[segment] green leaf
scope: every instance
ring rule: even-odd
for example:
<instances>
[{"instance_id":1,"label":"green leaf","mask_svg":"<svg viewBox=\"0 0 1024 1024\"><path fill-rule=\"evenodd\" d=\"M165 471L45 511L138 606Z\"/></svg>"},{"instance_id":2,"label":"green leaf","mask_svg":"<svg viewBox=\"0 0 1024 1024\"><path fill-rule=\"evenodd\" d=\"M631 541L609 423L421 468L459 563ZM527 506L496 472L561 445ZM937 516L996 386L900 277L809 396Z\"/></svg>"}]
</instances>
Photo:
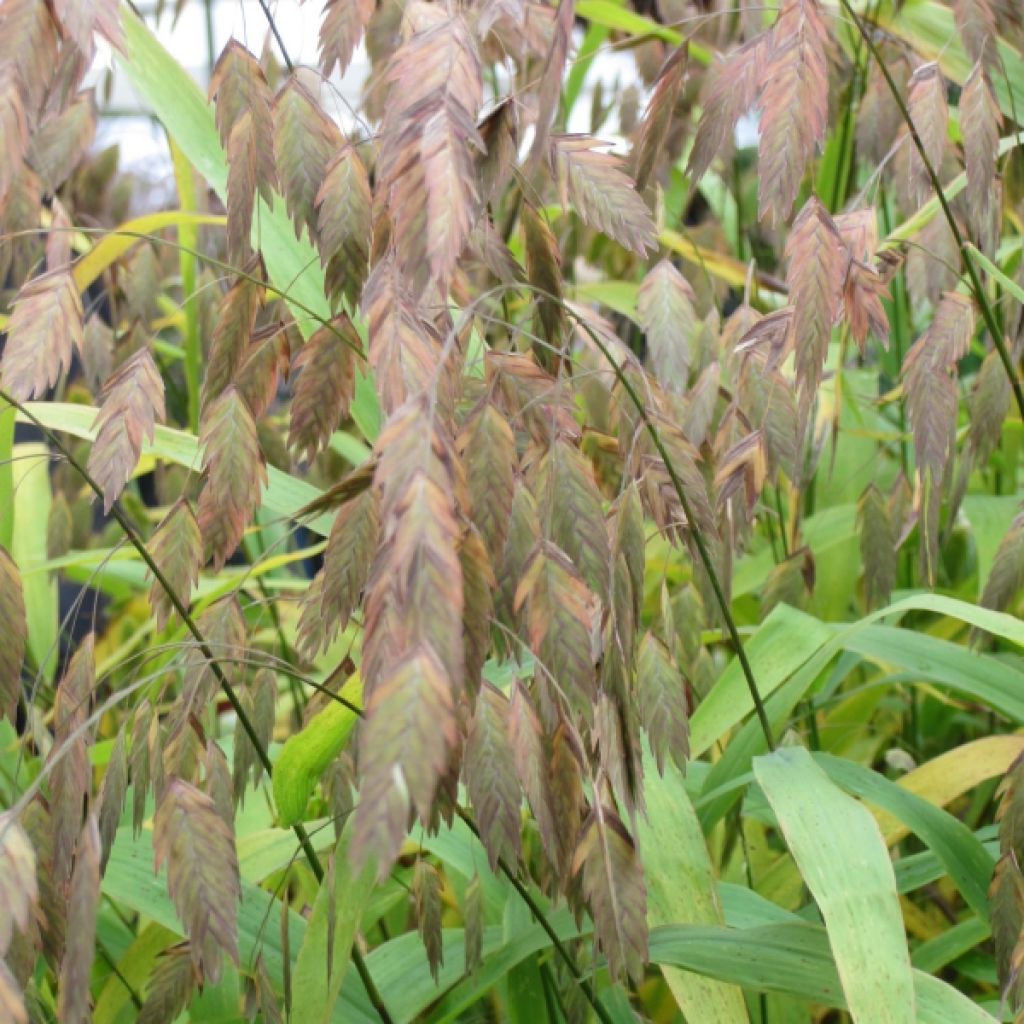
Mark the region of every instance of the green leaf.
<instances>
[{"instance_id":1,"label":"green leaf","mask_svg":"<svg viewBox=\"0 0 1024 1024\"><path fill-rule=\"evenodd\" d=\"M1020 498L1016 495L999 496L984 494L970 494L963 501L963 511L971 526L977 552L978 570L978 594L982 592L992 568L999 545L1009 529L1020 507Z\"/></svg>"},{"instance_id":2,"label":"green leaf","mask_svg":"<svg viewBox=\"0 0 1024 1024\"><path fill-rule=\"evenodd\" d=\"M145 830L133 838L131 827L119 829L102 884L102 890L106 896L180 936L183 930L166 890L166 878L154 874L151 834ZM284 959L280 930L276 923L280 916L280 906L273 894L243 880L241 884L242 898L238 913L238 947L241 964L251 964L260 955L277 992L282 992ZM336 1006L331 1019L339 1024L380 1024L359 983L343 987L340 1005ZM301 949L307 926L301 914L289 910L287 914L290 949Z\"/></svg>"},{"instance_id":3,"label":"green leaf","mask_svg":"<svg viewBox=\"0 0 1024 1024\"><path fill-rule=\"evenodd\" d=\"M374 888L374 871L372 865L366 865L358 872L353 869L348 854L351 827L347 827L339 839L334 852L333 868L328 877L333 877L333 887L321 883L298 955L292 979L293 1002L292 1006L293 1020L326 1023L331 1018L350 959L352 946L364 911Z\"/></svg>"},{"instance_id":4,"label":"green leaf","mask_svg":"<svg viewBox=\"0 0 1024 1024\"><path fill-rule=\"evenodd\" d=\"M832 629L819 620L785 605L780 605L775 608L753 636L745 642L746 651L762 698L772 693L829 640ZM699 757L754 708L740 664L734 658L691 718L690 749L692 758Z\"/></svg>"},{"instance_id":5,"label":"green leaf","mask_svg":"<svg viewBox=\"0 0 1024 1024\"><path fill-rule=\"evenodd\" d=\"M657 929L651 934L650 953L652 963L666 964L725 980L755 991L778 992L831 1006L842 1007L846 1005L834 962L830 955L826 931L819 926L801 922L742 929L708 926L674 926ZM947 984L920 971L912 971L918 1024L992 1024L996 1019Z\"/></svg>"},{"instance_id":6,"label":"green leaf","mask_svg":"<svg viewBox=\"0 0 1024 1024\"><path fill-rule=\"evenodd\" d=\"M664 776L658 774L651 751L645 749L644 763L646 814L638 816L637 826L648 896L648 922L651 927L673 924L723 924L722 912L715 898L714 875L704 836L680 772L672 762L666 763ZM736 1024L749 1018L740 990L692 972L665 965L662 969L671 992L686 1019L709 1024Z\"/></svg>"},{"instance_id":7,"label":"green leaf","mask_svg":"<svg viewBox=\"0 0 1024 1024\"><path fill-rule=\"evenodd\" d=\"M912 683L931 682L976 700L1020 724L1024 724L1024 672L1012 664L990 655L985 655L961 645L924 633L890 626L872 625L845 636L843 648L858 653L892 670L904 670Z\"/></svg>"},{"instance_id":8,"label":"green leaf","mask_svg":"<svg viewBox=\"0 0 1024 1024\"><path fill-rule=\"evenodd\" d=\"M857 1024L912 1024L916 1021L913 977L892 865L878 826L865 807L836 788L803 748L784 748L754 761L754 774L774 810L793 857L824 918L828 936L851 1015Z\"/></svg>"},{"instance_id":9,"label":"green leaf","mask_svg":"<svg viewBox=\"0 0 1024 1024\"><path fill-rule=\"evenodd\" d=\"M58 599L56 579L50 573L32 571L48 560L46 529L52 497L49 472L50 452L45 445L33 443L15 445L13 449L14 521L15 525L10 553L21 574L27 629L27 646L33 662L47 681L52 681L56 669L58 646Z\"/></svg>"},{"instance_id":10,"label":"green leaf","mask_svg":"<svg viewBox=\"0 0 1024 1024\"><path fill-rule=\"evenodd\" d=\"M301 821L314 786L319 778L348 742L359 716L351 707L336 701L332 701L313 718L305 728L288 739L277 761L273 778L273 790L279 818L282 825L291 826ZM339 695L350 703L361 707L362 699L362 681L357 673L348 679Z\"/></svg>"},{"instance_id":11,"label":"green leaf","mask_svg":"<svg viewBox=\"0 0 1024 1024\"><path fill-rule=\"evenodd\" d=\"M935 852L966 901L983 921L988 919L989 910L987 893L995 860L970 830L959 820L944 810L869 769L840 758L818 753L813 757L834 782L851 793L887 810L905 824Z\"/></svg>"},{"instance_id":12,"label":"green leaf","mask_svg":"<svg viewBox=\"0 0 1024 1024\"><path fill-rule=\"evenodd\" d=\"M1024 303L1024 288L1017 282L1004 273L1001 269L971 243L967 243L967 247L970 251L974 260L982 266L984 270L994 278L1017 302Z\"/></svg>"}]
</instances>

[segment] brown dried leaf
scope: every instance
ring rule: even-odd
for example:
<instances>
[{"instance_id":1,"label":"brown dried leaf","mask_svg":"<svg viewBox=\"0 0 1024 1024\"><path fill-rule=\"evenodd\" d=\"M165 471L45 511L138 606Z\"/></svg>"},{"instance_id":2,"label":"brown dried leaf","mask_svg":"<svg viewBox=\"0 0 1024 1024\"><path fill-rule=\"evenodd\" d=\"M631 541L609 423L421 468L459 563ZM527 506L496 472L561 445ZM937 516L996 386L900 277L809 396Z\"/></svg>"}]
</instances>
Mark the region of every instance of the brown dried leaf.
<instances>
[{"instance_id":1,"label":"brown dried leaf","mask_svg":"<svg viewBox=\"0 0 1024 1024\"><path fill-rule=\"evenodd\" d=\"M319 584L309 588L304 596L299 631L299 645L309 655L314 655L330 643L340 630L344 629L358 604L377 547L380 529L377 494L367 490L342 506L333 523L324 556L324 568L317 578Z\"/></svg>"},{"instance_id":2,"label":"brown dried leaf","mask_svg":"<svg viewBox=\"0 0 1024 1024\"><path fill-rule=\"evenodd\" d=\"M206 979L215 983L220 976L222 953L226 953L237 966L237 907L241 895L234 836L218 814L211 798L180 778L169 778L159 803L154 824L155 867L158 872L165 862L168 867L168 891L190 940L192 961Z\"/></svg>"},{"instance_id":3,"label":"brown dried leaf","mask_svg":"<svg viewBox=\"0 0 1024 1024\"><path fill-rule=\"evenodd\" d=\"M703 108L687 167L687 173L694 185L698 184L716 156L733 134L736 123L755 103L765 75L771 41L770 33L764 32L752 39L724 59L718 61L710 72L702 100Z\"/></svg>"},{"instance_id":4,"label":"brown dried leaf","mask_svg":"<svg viewBox=\"0 0 1024 1024\"><path fill-rule=\"evenodd\" d=\"M646 335L648 360L657 379L664 388L681 394L686 392L691 358L691 349L695 342L699 323L693 304L696 297L690 285L669 260L665 259L656 264L646 275L637 293L637 315Z\"/></svg>"},{"instance_id":5,"label":"brown dried leaf","mask_svg":"<svg viewBox=\"0 0 1024 1024\"><path fill-rule=\"evenodd\" d=\"M66 943L61 963L58 984L57 1019L68 1024L85 1024L92 1020L90 1001L90 981L95 948L96 916L100 898L101 861L101 843L95 816L89 815L77 844L74 867L69 887L67 930L74 940Z\"/></svg>"},{"instance_id":6,"label":"brown dried leaf","mask_svg":"<svg viewBox=\"0 0 1024 1024\"><path fill-rule=\"evenodd\" d=\"M533 143L530 156L530 161L539 160L547 150L548 135L559 105L562 92L562 81L572 40L572 31L575 18L573 0L559 0L554 25L554 30L538 89L538 109Z\"/></svg>"},{"instance_id":7,"label":"brown dried leaf","mask_svg":"<svg viewBox=\"0 0 1024 1024\"><path fill-rule=\"evenodd\" d=\"M559 437L544 456L536 470L534 488L538 506L541 510L544 535L568 555L591 591L603 601L608 599L610 554L601 495L594 477L593 467L585 457L563 439Z\"/></svg>"},{"instance_id":8,"label":"brown dried leaf","mask_svg":"<svg viewBox=\"0 0 1024 1024\"><path fill-rule=\"evenodd\" d=\"M317 198L325 181L327 169L344 143L339 129L326 115L313 95L293 75L275 99L273 108L275 152L281 187L297 236L301 235L303 225L307 226L312 240L317 238ZM266 145L266 135L260 143Z\"/></svg>"},{"instance_id":9,"label":"brown dried leaf","mask_svg":"<svg viewBox=\"0 0 1024 1024\"><path fill-rule=\"evenodd\" d=\"M183 496L171 508L154 533L150 543L150 550L154 561L184 607L188 609L192 590L198 582L203 552L202 534L189 501ZM150 589L149 598L159 631L165 629L174 611L173 604L162 583L154 579Z\"/></svg>"},{"instance_id":10,"label":"brown dried leaf","mask_svg":"<svg viewBox=\"0 0 1024 1024\"><path fill-rule=\"evenodd\" d=\"M229 387L203 412L200 440L204 450L203 467L207 480L199 498L198 523L207 548L218 572L240 541L246 525L258 504L261 490L267 481L265 463L259 445L255 423L245 401L234 387Z\"/></svg>"},{"instance_id":11,"label":"brown dried leaf","mask_svg":"<svg viewBox=\"0 0 1024 1024\"><path fill-rule=\"evenodd\" d=\"M966 195L971 220L976 237L985 239L993 200L999 137L1002 117L987 74L982 64L977 63L969 76L960 96L960 119L968 182Z\"/></svg>"},{"instance_id":12,"label":"brown dried leaf","mask_svg":"<svg viewBox=\"0 0 1024 1024\"><path fill-rule=\"evenodd\" d=\"M33 278L22 287L15 299L7 327L7 338L0 367L6 388L16 400L23 401L42 396L69 369L74 349L81 350L83 341L83 309L80 297L69 270L65 268Z\"/></svg>"},{"instance_id":13,"label":"brown dried leaf","mask_svg":"<svg viewBox=\"0 0 1024 1024\"><path fill-rule=\"evenodd\" d=\"M937 172L940 168L946 146L949 117L944 80L937 63L921 65L913 74L908 85L907 106L930 167ZM909 187L909 197L915 205L920 206L930 195L932 186L930 176L917 148L905 134L903 146L908 147Z\"/></svg>"},{"instance_id":14,"label":"brown dried leaf","mask_svg":"<svg viewBox=\"0 0 1024 1024\"><path fill-rule=\"evenodd\" d=\"M522 797L516 771L516 755L512 745L509 702L491 683L484 683L478 696L466 743L463 772L470 800L492 870L496 870L498 858L503 858L508 864L517 864L520 854L520 809Z\"/></svg>"},{"instance_id":15,"label":"brown dried leaf","mask_svg":"<svg viewBox=\"0 0 1024 1024\"><path fill-rule=\"evenodd\" d=\"M764 84L759 103L762 112L759 149L759 215L772 225L789 216L805 171L815 151L823 144L828 112L828 80L826 56L827 30L819 0L783 0L778 18L771 31L771 41L764 74Z\"/></svg>"},{"instance_id":16,"label":"brown dried leaf","mask_svg":"<svg viewBox=\"0 0 1024 1024\"><path fill-rule=\"evenodd\" d=\"M103 404L97 414L93 427L96 435L86 466L103 491L104 511L108 513L138 464L143 442L153 440L156 421L162 422L165 417L163 380L148 347L143 347L123 363L105 384Z\"/></svg>"},{"instance_id":17,"label":"brown dried leaf","mask_svg":"<svg viewBox=\"0 0 1024 1024\"><path fill-rule=\"evenodd\" d=\"M659 772L663 772L666 757L670 756L680 769L684 771L689 752L689 727L685 683L667 648L649 630L644 636L639 648L637 668L637 699L641 721L647 733Z\"/></svg>"},{"instance_id":18,"label":"brown dried leaf","mask_svg":"<svg viewBox=\"0 0 1024 1024\"><path fill-rule=\"evenodd\" d=\"M77 94L74 102L58 115L46 120L32 135L26 161L37 173L46 192L52 195L69 178L87 152L96 134L96 110L92 91Z\"/></svg>"},{"instance_id":19,"label":"brown dried leaf","mask_svg":"<svg viewBox=\"0 0 1024 1024\"><path fill-rule=\"evenodd\" d=\"M212 338L209 358L203 381L201 405L204 409L227 388L232 381L253 335L257 315L264 302L264 289L250 277L259 271L258 261L252 260L244 268L248 276L238 278L219 303Z\"/></svg>"},{"instance_id":20,"label":"brown dried leaf","mask_svg":"<svg viewBox=\"0 0 1024 1024\"><path fill-rule=\"evenodd\" d=\"M561 259L557 241L549 226L529 203L525 203L521 212L521 222L523 227L527 276L534 293L537 327L540 337L532 341L534 353L540 366L552 373L561 361L566 331L566 317L562 301Z\"/></svg>"},{"instance_id":21,"label":"brown dried leaf","mask_svg":"<svg viewBox=\"0 0 1024 1024\"><path fill-rule=\"evenodd\" d=\"M642 191L647 184L663 149L673 118L683 83L686 77L688 58L688 46L685 42L667 60L661 70L655 83L632 156L635 173L636 188Z\"/></svg>"},{"instance_id":22,"label":"brown dried leaf","mask_svg":"<svg viewBox=\"0 0 1024 1024\"><path fill-rule=\"evenodd\" d=\"M417 925L427 956L430 971L436 983L439 969L443 962L442 934L441 929L441 878L436 868L422 857L417 860L413 875L412 891L415 904Z\"/></svg>"},{"instance_id":23,"label":"brown dried leaf","mask_svg":"<svg viewBox=\"0 0 1024 1024\"><path fill-rule=\"evenodd\" d=\"M342 312L327 325L321 326L305 344L294 361L293 372L300 371L291 407L288 443L310 462L324 447L347 413L355 391L355 368L354 353L362 350L361 340L349 316Z\"/></svg>"},{"instance_id":24,"label":"brown dried leaf","mask_svg":"<svg viewBox=\"0 0 1024 1024\"><path fill-rule=\"evenodd\" d=\"M472 518L485 542L492 565L500 565L508 533L515 487L515 473L517 458L514 435L507 421L490 402L484 402L477 407L464 424L456 444L466 468Z\"/></svg>"},{"instance_id":25,"label":"brown dried leaf","mask_svg":"<svg viewBox=\"0 0 1024 1024\"><path fill-rule=\"evenodd\" d=\"M626 973L636 981L641 977L647 956L646 890L639 858L633 840L615 812L597 801L583 827L573 861L573 875L582 873L582 887L594 921L597 947L607 956L609 969L614 978Z\"/></svg>"},{"instance_id":26,"label":"brown dried leaf","mask_svg":"<svg viewBox=\"0 0 1024 1024\"><path fill-rule=\"evenodd\" d=\"M187 942L164 951L157 959L147 982L145 999L137 1020L137 1024L172 1024L181 1014L191 1001L196 985L196 971Z\"/></svg>"},{"instance_id":27,"label":"brown dried leaf","mask_svg":"<svg viewBox=\"0 0 1024 1024\"><path fill-rule=\"evenodd\" d=\"M588 721L591 716L596 690L595 660L592 641L599 611L599 602L588 588L568 556L551 541L543 540L537 546L517 587L514 605L517 612L525 607L525 625L530 648L539 661L538 682L549 694L552 701L565 700Z\"/></svg>"},{"instance_id":28,"label":"brown dried leaf","mask_svg":"<svg viewBox=\"0 0 1024 1024\"><path fill-rule=\"evenodd\" d=\"M74 850L82 828L85 807L91 792L92 771L88 754L88 746L92 737L88 722L90 703L95 686L94 634L90 633L79 644L58 686L54 708L54 744L50 754L50 803L53 833L52 873L57 885L62 888L71 876Z\"/></svg>"},{"instance_id":29,"label":"brown dried leaf","mask_svg":"<svg viewBox=\"0 0 1024 1024\"><path fill-rule=\"evenodd\" d=\"M325 78L330 77L336 67L343 76L376 8L375 0L328 0L325 6L319 34L320 68Z\"/></svg>"},{"instance_id":30,"label":"brown dried leaf","mask_svg":"<svg viewBox=\"0 0 1024 1024\"><path fill-rule=\"evenodd\" d=\"M9 949L15 925L22 934L27 932L39 901L36 855L28 836L11 811L5 811L0 814L0 896L5 912L0 921L0 956Z\"/></svg>"},{"instance_id":31,"label":"brown dried leaf","mask_svg":"<svg viewBox=\"0 0 1024 1024\"><path fill-rule=\"evenodd\" d=\"M552 152L563 194L563 206L566 195L583 221L641 256L657 247L657 231L649 211L624 169L622 160L612 153L599 151L600 141L584 135L556 135L551 138Z\"/></svg>"},{"instance_id":32,"label":"brown dried leaf","mask_svg":"<svg viewBox=\"0 0 1024 1024\"><path fill-rule=\"evenodd\" d=\"M786 278L794 310L792 327L798 395L802 414L810 408L820 383L832 330L842 305L847 256L838 231L826 209L815 196L811 196L796 219L786 243L787 274Z\"/></svg>"},{"instance_id":33,"label":"brown dried leaf","mask_svg":"<svg viewBox=\"0 0 1024 1024\"><path fill-rule=\"evenodd\" d=\"M897 562L896 537L886 499L874 485L870 484L861 495L858 504L858 519L860 531L860 549L863 571L866 608L873 609L888 604L896 579Z\"/></svg>"},{"instance_id":34,"label":"brown dried leaf","mask_svg":"<svg viewBox=\"0 0 1024 1024\"><path fill-rule=\"evenodd\" d=\"M372 200L368 174L354 147L346 145L327 168L315 201L318 212L316 240L326 274L328 290L333 298L344 295L353 306L357 303L367 275L372 228ZM348 0L343 0L339 7L349 7Z\"/></svg>"}]
</instances>

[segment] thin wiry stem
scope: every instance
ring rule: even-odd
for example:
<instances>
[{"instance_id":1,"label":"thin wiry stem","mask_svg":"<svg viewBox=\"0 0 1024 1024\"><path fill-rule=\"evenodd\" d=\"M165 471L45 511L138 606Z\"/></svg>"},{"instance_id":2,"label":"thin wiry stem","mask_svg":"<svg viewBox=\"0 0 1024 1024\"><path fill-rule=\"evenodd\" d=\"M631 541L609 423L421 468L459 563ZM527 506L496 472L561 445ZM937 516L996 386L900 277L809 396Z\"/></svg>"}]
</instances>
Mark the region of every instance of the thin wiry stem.
<instances>
[{"instance_id":1,"label":"thin wiry stem","mask_svg":"<svg viewBox=\"0 0 1024 1024\"><path fill-rule=\"evenodd\" d=\"M284 62L289 74L294 73L294 65L288 53L266 0L259 0L260 5L268 22L270 30L274 37L278 45Z\"/></svg>"},{"instance_id":2,"label":"thin wiry stem","mask_svg":"<svg viewBox=\"0 0 1024 1024\"><path fill-rule=\"evenodd\" d=\"M849 0L840 0L841 5L858 29L879 69L906 125L923 164L944 216L952 233L970 282L971 290L980 307L983 319L1008 377L1020 417L1024 421L1024 391L993 310L986 294L966 242L953 214L936 171L929 159L910 112L886 64L862 19L854 11Z\"/></svg>"},{"instance_id":3,"label":"thin wiry stem","mask_svg":"<svg viewBox=\"0 0 1024 1024\"><path fill-rule=\"evenodd\" d=\"M532 895L505 860L499 857L497 862L499 868L515 889L551 941L554 948L566 965L574 980L584 994L602 1024L613 1024L608 1012L600 1002L590 980L584 976ZM478 828L470 815L461 807L456 804L456 813L478 839L481 838Z\"/></svg>"},{"instance_id":4,"label":"thin wiry stem","mask_svg":"<svg viewBox=\"0 0 1024 1024\"><path fill-rule=\"evenodd\" d=\"M164 591L187 629L192 635L249 739L268 778L272 777L273 767L268 754L254 726L236 692L190 613L153 558L150 552L119 504L114 502L111 513L156 580ZM1 388L0 398L36 425L47 437L95 494L103 500L103 490L87 470L53 431L48 428L30 411ZM366 989L368 998L384 1024L393 1024L393 1020L359 950L353 945L352 960ZM292 827L317 882L321 884L326 873L303 825L299 823Z\"/></svg>"}]
</instances>

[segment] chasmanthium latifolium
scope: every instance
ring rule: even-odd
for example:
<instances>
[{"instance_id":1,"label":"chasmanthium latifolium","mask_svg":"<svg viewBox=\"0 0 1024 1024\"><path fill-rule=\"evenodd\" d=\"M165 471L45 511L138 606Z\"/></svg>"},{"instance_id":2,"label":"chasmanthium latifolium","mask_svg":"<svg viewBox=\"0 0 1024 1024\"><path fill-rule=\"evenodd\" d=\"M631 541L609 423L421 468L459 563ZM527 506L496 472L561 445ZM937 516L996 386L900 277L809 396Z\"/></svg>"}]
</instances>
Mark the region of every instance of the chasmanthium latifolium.
<instances>
[{"instance_id":1,"label":"chasmanthium latifolium","mask_svg":"<svg viewBox=\"0 0 1024 1024\"><path fill-rule=\"evenodd\" d=\"M890 747L927 761L1016 725L1012 693L987 683L1014 634L1024 572L1017 484L1021 382L1020 114L1024 107L1024 22L1013 0L914 0L904 5L788 0L772 5L604 5L587 0L326 0L317 14L317 54L292 54L272 3L210 63L205 96L158 40L202 6L182 0L143 13L117 0L0 0L0 652L0 893L12 913L0 930L0 1018L161 1022L218 1004L242 1018L517 1019L543 1011L552 1019L764 1019L742 995L777 989L796 1021L809 1006L871 1007L857 983L878 965L849 962L829 883L808 866L792 818L751 785L752 757L793 741L875 774L891 816L907 808L884 786ZM1017 1013L1024 891L1015 813L1020 761L1009 737L955 793L911 778L913 840L880 818L897 869L878 904L898 913L897 874L923 988L913 989L909 952L893 993L945 1008L996 994L986 963L972 972L956 960L994 935L998 990ZM92 70L106 50L170 140L158 199L96 141L108 107ZM910 866L968 848L999 817L999 858L991 878L934 873L934 906L908 883ZM978 645L969 684L919 646L931 643ZM823 982L812 990L792 962L791 933L738 934L795 923ZM934 946L977 927L979 938L941 957ZM613 54L625 78L593 83ZM895 594L919 603L878 620ZM715 941L751 943L716 959ZM997 797L974 788L1007 773ZM394 951L416 929L424 949ZM773 950L775 968L745 970Z\"/></svg>"}]
</instances>

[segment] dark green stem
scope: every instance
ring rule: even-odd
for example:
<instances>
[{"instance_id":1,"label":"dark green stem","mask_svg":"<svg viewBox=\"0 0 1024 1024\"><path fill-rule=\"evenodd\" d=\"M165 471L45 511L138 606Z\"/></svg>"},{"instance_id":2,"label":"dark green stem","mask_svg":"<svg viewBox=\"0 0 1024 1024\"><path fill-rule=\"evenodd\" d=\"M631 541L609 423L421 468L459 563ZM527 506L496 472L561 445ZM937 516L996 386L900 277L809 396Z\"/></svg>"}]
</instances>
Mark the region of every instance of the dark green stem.
<instances>
[{"instance_id":1,"label":"dark green stem","mask_svg":"<svg viewBox=\"0 0 1024 1024\"><path fill-rule=\"evenodd\" d=\"M259 0L260 5L267 20L271 31L277 43L289 74L294 73L294 66L281 37L274 19L266 1L267 0Z\"/></svg>"}]
</instances>

